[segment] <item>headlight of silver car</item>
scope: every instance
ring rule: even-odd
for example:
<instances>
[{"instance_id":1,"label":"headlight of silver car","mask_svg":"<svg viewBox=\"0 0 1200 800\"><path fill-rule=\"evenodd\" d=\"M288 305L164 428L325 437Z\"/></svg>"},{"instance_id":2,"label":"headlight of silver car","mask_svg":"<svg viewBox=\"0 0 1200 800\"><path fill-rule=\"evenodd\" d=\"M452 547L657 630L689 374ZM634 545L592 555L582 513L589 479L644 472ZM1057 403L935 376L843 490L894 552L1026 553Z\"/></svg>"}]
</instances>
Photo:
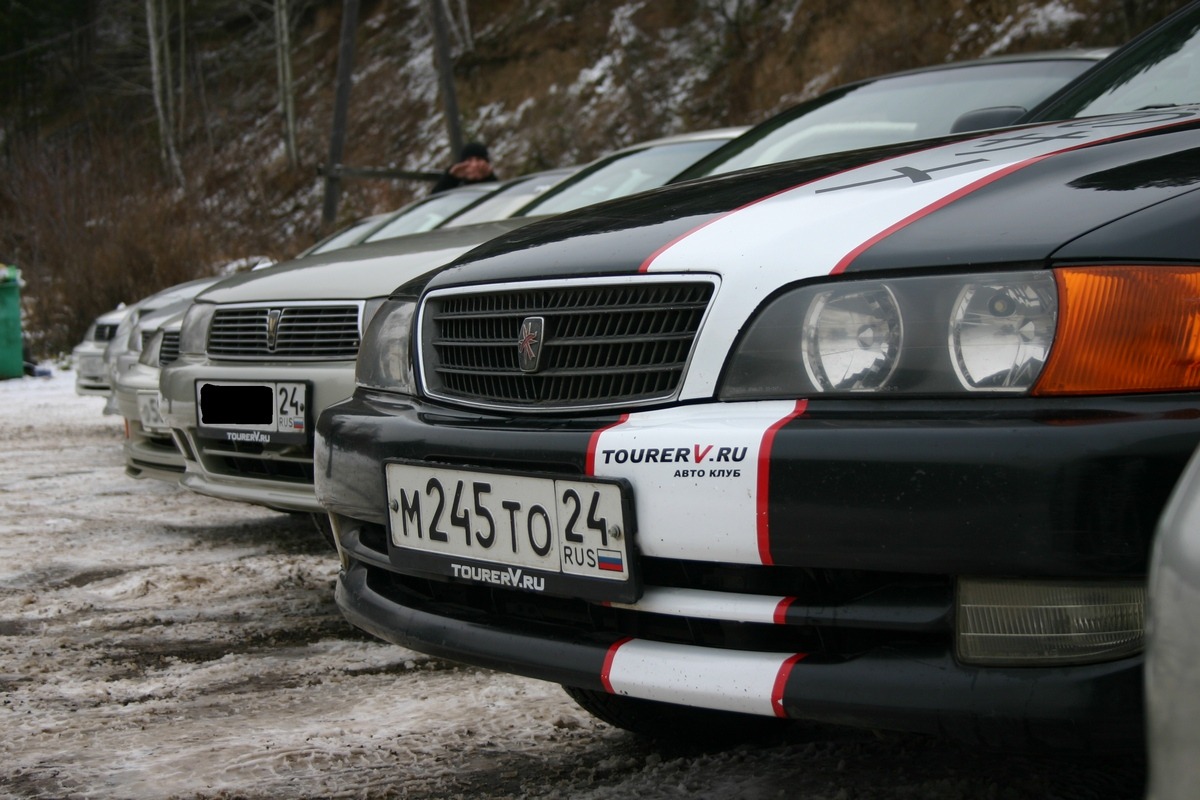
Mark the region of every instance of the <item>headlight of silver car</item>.
<instances>
[{"instance_id":1,"label":"headlight of silver car","mask_svg":"<svg viewBox=\"0 0 1200 800\"><path fill-rule=\"evenodd\" d=\"M731 359L721 395L726 399L884 392L932 394L969 391L1027 392L1044 366L1056 330L1057 292L1053 272L1039 271L989 274L842 281L802 287L779 296L752 323Z\"/></svg>"},{"instance_id":2,"label":"headlight of silver car","mask_svg":"<svg viewBox=\"0 0 1200 800\"><path fill-rule=\"evenodd\" d=\"M415 394L415 383L411 353L412 326L417 302L412 298L387 300L374 315L361 343L356 366L356 382L360 386L387 391L409 394Z\"/></svg>"},{"instance_id":3,"label":"headlight of silver car","mask_svg":"<svg viewBox=\"0 0 1200 800\"><path fill-rule=\"evenodd\" d=\"M181 326L180 337L180 354L201 355L206 352L208 336L216 308L216 304L200 302L193 302L187 309Z\"/></svg>"},{"instance_id":4,"label":"headlight of silver car","mask_svg":"<svg viewBox=\"0 0 1200 800\"><path fill-rule=\"evenodd\" d=\"M147 343L142 349L138 359L139 364L150 367L155 367L159 366L159 360L163 339L163 332L161 329L154 332Z\"/></svg>"}]
</instances>

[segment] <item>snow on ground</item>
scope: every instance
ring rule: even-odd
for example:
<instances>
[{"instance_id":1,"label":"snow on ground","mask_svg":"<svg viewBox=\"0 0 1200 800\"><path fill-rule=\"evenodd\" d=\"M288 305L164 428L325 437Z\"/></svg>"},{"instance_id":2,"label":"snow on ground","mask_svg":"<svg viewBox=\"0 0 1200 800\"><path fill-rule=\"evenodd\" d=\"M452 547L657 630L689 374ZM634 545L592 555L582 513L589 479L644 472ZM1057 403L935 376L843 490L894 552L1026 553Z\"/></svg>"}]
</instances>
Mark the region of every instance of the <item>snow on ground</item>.
<instances>
[{"instance_id":1,"label":"snow on ground","mask_svg":"<svg viewBox=\"0 0 1200 800\"><path fill-rule=\"evenodd\" d=\"M103 398L75 396L71 372L0 383L0 798L582 798L858 798L1130 798L1140 796L1140 771L1119 761L1044 760L978 753L921 737L807 726L775 742L710 751L649 744L591 719L553 685L447 663L374 640L348 626L332 602L337 560L306 517L208 499L162 483L129 479L123 472L121 419L102 415Z\"/></svg>"}]
</instances>

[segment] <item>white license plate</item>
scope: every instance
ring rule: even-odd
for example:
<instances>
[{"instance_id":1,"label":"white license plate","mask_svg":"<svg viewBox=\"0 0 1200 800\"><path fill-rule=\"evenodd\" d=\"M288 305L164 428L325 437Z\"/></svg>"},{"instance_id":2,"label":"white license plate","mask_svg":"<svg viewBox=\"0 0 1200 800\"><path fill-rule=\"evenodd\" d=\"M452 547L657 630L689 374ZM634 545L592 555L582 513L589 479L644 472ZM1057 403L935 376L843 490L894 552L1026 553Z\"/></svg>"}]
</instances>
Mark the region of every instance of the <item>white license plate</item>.
<instances>
[{"instance_id":1,"label":"white license plate","mask_svg":"<svg viewBox=\"0 0 1200 800\"><path fill-rule=\"evenodd\" d=\"M302 443L307 441L308 427L308 385L304 382L236 382L196 381L196 403L198 431L201 435L235 441L252 441L264 444L279 443Z\"/></svg>"},{"instance_id":2,"label":"white license plate","mask_svg":"<svg viewBox=\"0 0 1200 800\"><path fill-rule=\"evenodd\" d=\"M499 471L445 469L410 463L390 462L385 465L391 541L403 564L405 558L437 573L472 581L525 590L592 597L630 598L638 590L633 579L631 515L622 484L616 482L519 474Z\"/></svg>"},{"instance_id":3,"label":"white license plate","mask_svg":"<svg viewBox=\"0 0 1200 800\"><path fill-rule=\"evenodd\" d=\"M139 417L142 427L148 431L159 432L169 431L169 427L161 413L161 396L156 392L138 392L137 397L137 402Z\"/></svg>"}]
</instances>

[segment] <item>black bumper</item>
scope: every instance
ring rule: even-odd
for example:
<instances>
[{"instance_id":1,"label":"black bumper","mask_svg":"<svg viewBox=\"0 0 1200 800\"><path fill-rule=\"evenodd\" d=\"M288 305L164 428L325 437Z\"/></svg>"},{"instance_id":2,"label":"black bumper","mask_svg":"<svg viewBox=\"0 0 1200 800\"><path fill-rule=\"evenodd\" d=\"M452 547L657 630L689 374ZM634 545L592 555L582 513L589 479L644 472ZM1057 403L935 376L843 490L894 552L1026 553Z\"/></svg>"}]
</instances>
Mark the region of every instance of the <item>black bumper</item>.
<instances>
[{"instance_id":1,"label":"black bumper","mask_svg":"<svg viewBox=\"0 0 1200 800\"><path fill-rule=\"evenodd\" d=\"M732 651L808 654L777 681L778 713L790 717L939 734L999 747L1138 748L1142 740L1142 658L1072 666L1007 668L967 666L954 658L953 586L957 576L1143 579L1155 524L1170 491L1200 438L1197 398L1190 395L1091 400L934 403L815 402L776 431L770 453L769 560L750 566L652 558L646 584L669 574L672 586L710 590L723 579L741 592L771 594L792 579L805 612L775 625L727 626L689 642L654 614L605 610L610 619L573 623L605 615L585 604L558 617L538 612L539 597L476 587L463 594L426 592L430 578L399 574L386 549L384 459L586 474L593 434L618 418L516 420L438 408L363 392L323 414L318 426L317 485L320 502L343 521L344 570L338 582L337 599L348 620L388 641L450 659L580 687L614 691L602 678L614 650L625 639L654 641L682 665ZM838 604L862 587L892 601L857 617ZM805 597L808 586L845 588L841 596ZM906 592L926 603L922 614L901 606ZM653 689L626 692L656 700ZM704 575L694 587L680 575ZM762 628L761 638L743 631Z\"/></svg>"}]
</instances>

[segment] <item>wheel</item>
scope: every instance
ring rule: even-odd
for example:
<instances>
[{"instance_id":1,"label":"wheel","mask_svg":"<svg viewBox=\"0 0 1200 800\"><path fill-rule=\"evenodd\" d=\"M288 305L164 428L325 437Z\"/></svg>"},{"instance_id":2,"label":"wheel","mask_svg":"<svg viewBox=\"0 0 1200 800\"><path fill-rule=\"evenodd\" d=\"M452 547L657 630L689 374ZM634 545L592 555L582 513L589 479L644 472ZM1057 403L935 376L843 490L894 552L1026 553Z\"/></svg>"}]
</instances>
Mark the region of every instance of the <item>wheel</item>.
<instances>
[{"instance_id":1,"label":"wheel","mask_svg":"<svg viewBox=\"0 0 1200 800\"><path fill-rule=\"evenodd\" d=\"M649 739L680 743L724 745L782 735L788 728L788 721L783 719L679 705L612 694L601 691L564 686L565 692L583 709L603 721Z\"/></svg>"}]
</instances>

